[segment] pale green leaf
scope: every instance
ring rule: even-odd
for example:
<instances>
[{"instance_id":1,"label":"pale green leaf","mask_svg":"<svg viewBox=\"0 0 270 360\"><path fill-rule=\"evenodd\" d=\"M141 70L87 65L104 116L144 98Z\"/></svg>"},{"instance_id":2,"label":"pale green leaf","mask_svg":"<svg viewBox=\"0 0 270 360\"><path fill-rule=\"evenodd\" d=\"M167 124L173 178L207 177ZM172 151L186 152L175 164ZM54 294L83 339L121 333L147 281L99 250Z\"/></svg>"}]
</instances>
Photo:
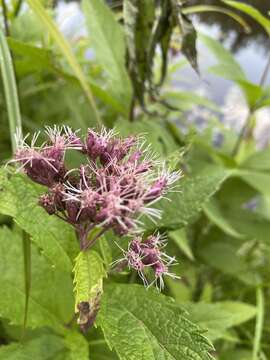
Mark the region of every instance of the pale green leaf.
<instances>
[{"instance_id":1,"label":"pale green leaf","mask_svg":"<svg viewBox=\"0 0 270 360\"><path fill-rule=\"evenodd\" d=\"M269 183L270 185L270 174L256 171L242 170L238 169L240 170L235 170L233 174L239 177L252 187L263 194L267 195L268 197L270 194L270 188Z\"/></svg>"},{"instance_id":2,"label":"pale green leaf","mask_svg":"<svg viewBox=\"0 0 270 360\"><path fill-rule=\"evenodd\" d=\"M244 303L233 301L222 301L224 302L208 303L187 303L182 305L184 309L186 309L188 313L188 318L192 321L198 324L203 328L208 330L206 334L212 341L222 338L225 334L227 329L241 324L255 317L256 313L256 307L252 305Z\"/></svg>"},{"instance_id":3,"label":"pale green leaf","mask_svg":"<svg viewBox=\"0 0 270 360\"><path fill-rule=\"evenodd\" d=\"M246 80L246 78L245 74L243 70L239 64L234 58L232 54L221 45L218 41L213 38L199 32L198 36L199 38L203 43L213 54L219 62L221 64L226 67L230 74L233 74L235 79L237 78L242 80Z\"/></svg>"},{"instance_id":4,"label":"pale green leaf","mask_svg":"<svg viewBox=\"0 0 270 360\"><path fill-rule=\"evenodd\" d=\"M8 114L10 133L10 137L12 145L13 151L15 151L16 147L14 135L16 131L16 128L21 129L21 117L17 89L14 71L11 55L8 46L7 41L0 28L0 68L3 81L7 110Z\"/></svg>"},{"instance_id":5,"label":"pale green leaf","mask_svg":"<svg viewBox=\"0 0 270 360\"><path fill-rule=\"evenodd\" d=\"M59 269L69 272L72 270L72 260L74 256L78 251L78 245L73 228L59 219L53 216L49 216L38 204L39 195L44 192L44 188L32 182L24 174L11 174L6 170L0 169L0 213L7 215L12 216L17 224L31 236L31 240L41 249L48 260Z\"/></svg>"},{"instance_id":6,"label":"pale green leaf","mask_svg":"<svg viewBox=\"0 0 270 360\"><path fill-rule=\"evenodd\" d=\"M49 265L42 256L38 254L37 250L32 244L31 255L31 265L32 269L31 288L29 298L29 309L28 313L27 326L33 328L45 326L49 326L61 333L65 332L64 324L69 322L72 316L73 299L72 296L72 281L70 275L64 273ZM12 231L6 227L0 229L0 256L1 260L0 265L1 276L0 283L0 316L7 319L14 325L23 325L24 310L25 302L25 290L23 264L22 239L20 233Z\"/></svg>"},{"instance_id":7,"label":"pale green leaf","mask_svg":"<svg viewBox=\"0 0 270 360\"><path fill-rule=\"evenodd\" d=\"M182 252L191 260L194 261L194 256L192 252L192 250L188 241L187 235L185 230L184 229L181 229L177 230L169 232L169 237L174 240L174 241Z\"/></svg>"},{"instance_id":8,"label":"pale green leaf","mask_svg":"<svg viewBox=\"0 0 270 360\"><path fill-rule=\"evenodd\" d=\"M135 360L139 359L146 360L207 360L212 358L208 352L212 349L208 340L202 335L202 331L199 327L188 320L181 309L173 303L171 299L155 292L147 291L141 286L135 285L115 285L109 286L104 294L99 314L97 320L97 325L102 328L106 340L111 347L115 349L121 360Z\"/></svg>"},{"instance_id":9,"label":"pale green leaf","mask_svg":"<svg viewBox=\"0 0 270 360\"><path fill-rule=\"evenodd\" d=\"M69 44L57 27L52 19L46 11L42 4L39 0L27 0L27 2L30 7L52 37L55 42L58 46L64 56L78 79L94 112L97 123L101 123L101 121L97 107L91 89L79 64Z\"/></svg>"},{"instance_id":10,"label":"pale green leaf","mask_svg":"<svg viewBox=\"0 0 270 360\"><path fill-rule=\"evenodd\" d=\"M268 34L270 37L270 20L260 13L260 11L248 4L246 4L242 2L234 1L222 0L224 3L237 9L247 14L256 20L265 30Z\"/></svg>"},{"instance_id":11,"label":"pale green leaf","mask_svg":"<svg viewBox=\"0 0 270 360\"><path fill-rule=\"evenodd\" d=\"M270 149L266 149L259 151L255 152L252 154L241 163L241 168L255 170L262 171L266 170L270 170Z\"/></svg>"},{"instance_id":12,"label":"pale green leaf","mask_svg":"<svg viewBox=\"0 0 270 360\"><path fill-rule=\"evenodd\" d=\"M208 218L217 226L227 234L234 237L239 238L243 237L244 236L237 231L236 231L230 223L228 219L226 219L226 217L222 212L217 201L212 198L211 200L204 205L204 211Z\"/></svg>"},{"instance_id":13,"label":"pale green leaf","mask_svg":"<svg viewBox=\"0 0 270 360\"><path fill-rule=\"evenodd\" d=\"M131 97L131 85L125 66L125 46L124 35L120 25L115 19L113 14L103 0L84 0L82 3L84 13L89 31L90 42L95 51L95 55L99 64L101 65L107 75L106 78L108 80L109 90L116 100L121 104L122 110L126 115L128 114Z\"/></svg>"},{"instance_id":14,"label":"pale green leaf","mask_svg":"<svg viewBox=\"0 0 270 360\"><path fill-rule=\"evenodd\" d=\"M75 260L74 273L74 282L75 304L75 312L78 312L78 305L82 302L90 302L92 298L94 298L98 292L102 291L102 279L106 274L104 269L103 262L98 253L92 250L88 250L86 251L81 251Z\"/></svg>"}]
</instances>

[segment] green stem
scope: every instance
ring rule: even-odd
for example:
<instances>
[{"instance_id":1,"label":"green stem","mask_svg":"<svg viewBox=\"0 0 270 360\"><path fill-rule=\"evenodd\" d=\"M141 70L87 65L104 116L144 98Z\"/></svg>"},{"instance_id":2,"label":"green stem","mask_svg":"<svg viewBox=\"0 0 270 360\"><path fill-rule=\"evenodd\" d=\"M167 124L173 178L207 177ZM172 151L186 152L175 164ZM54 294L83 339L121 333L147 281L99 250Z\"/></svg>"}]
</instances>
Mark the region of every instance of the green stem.
<instances>
[{"instance_id":1,"label":"green stem","mask_svg":"<svg viewBox=\"0 0 270 360\"><path fill-rule=\"evenodd\" d=\"M14 19L16 17L17 17L20 11L22 4L23 1L22 0L18 0L17 4L16 4L13 14Z\"/></svg>"},{"instance_id":2,"label":"green stem","mask_svg":"<svg viewBox=\"0 0 270 360\"><path fill-rule=\"evenodd\" d=\"M264 316L264 294L263 290L261 286L258 286L256 291L257 307L257 313L255 331L253 347L253 353L252 360L259 360L259 355L260 349L263 330Z\"/></svg>"},{"instance_id":3,"label":"green stem","mask_svg":"<svg viewBox=\"0 0 270 360\"><path fill-rule=\"evenodd\" d=\"M3 17L4 23L5 35L8 36L9 36L10 32L9 30L8 19L8 15L7 8L5 0L2 0L2 5Z\"/></svg>"},{"instance_id":4,"label":"green stem","mask_svg":"<svg viewBox=\"0 0 270 360\"><path fill-rule=\"evenodd\" d=\"M25 332L27 321L28 311L29 305L29 301L31 285L31 243L29 235L27 233L23 231L23 244L24 264L24 270L25 290L25 300L24 317L22 334L21 338L23 338L25 334Z\"/></svg>"},{"instance_id":5,"label":"green stem","mask_svg":"<svg viewBox=\"0 0 270 360\"><path fill-rule=\"evenodd\" d=\"M242 143L246 137L247 132L248 133L250 126L252 122L253 114L254 113L250 112L249 113L245 122L239 134L231 155L235 157L238 153L239 150Z\"/></svg>"}]
</instances>

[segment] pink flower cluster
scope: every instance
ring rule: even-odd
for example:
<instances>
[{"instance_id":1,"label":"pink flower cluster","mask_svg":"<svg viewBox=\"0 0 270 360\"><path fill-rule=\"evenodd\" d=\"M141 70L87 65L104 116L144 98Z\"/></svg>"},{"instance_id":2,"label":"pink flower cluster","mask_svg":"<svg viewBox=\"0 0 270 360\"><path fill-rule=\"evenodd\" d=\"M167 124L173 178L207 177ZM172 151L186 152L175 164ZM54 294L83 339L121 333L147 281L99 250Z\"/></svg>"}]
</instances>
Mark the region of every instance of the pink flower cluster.
<instances>
[{"instance_id":1,"label":"pink flower cluster","mask_svg":"<svg viewBox=\"0 0 270 360\"><path fill-rule=\"evenodd\" d=\"M136 270L143 281L144 285L149 288L154 282L159 290L164 289L164 283L163 276L169 276L175 279L176 278L180 278L174 274L169 272L169 266L176 264L175 258L169 256L161 250L166 246L165 238L159 234L155 234L147 237L144 241L142 237L136 237L130 242L127 250L121 249L124 255L122 259L116 261L116 263L122 262L126 262L129 268ZM145 273L147 269L151 269L154 274L154 279L150 284L148 280Z\"/></svg>"},{"instance_id":2,"label":"pink flower cluster","mask_svg":"<svg viewBox=\"0 0 270 360\"><path fill-rule=\"evenodd\" d=\"M180 176L180 172L169 172L162 163L158 162L144 145L140 137L132 136L125 138L118 137L113 130L108 130L104 128L99 132L89 129L86 138L82 139L68 127L46 128L47 141L40 146L36 146L37 139L39 134L35 134L29 146L26 141L27 137L23 138L17 133L17 149L14 161L20 163L28 177L39 184L47 186L48 192L40 197L39 203L50 215L55 214L76 228L82 250L92 245L102 233L110 229L119 236L137 233L141 231L142 221L142 215L154 220L161 218L161 212L153 207L154 203L161 199L171 186ZM143 250L143 266L151 266L159 278L158 273L166 274L168 263L157 262L150 253L154 250L157 254L158 245L150 247L150 239L140 245ZM65 155L68 150L78 151L85 155L85 162L76 169L68 169L65 160ZM88 234L95 227L101 228L100 233L89 243ZM137 240L132 240L127 253L134 250L133 248ZM165 257L159 253L159 259ZM131 260L128 265L134 267Z\"/></svg>"}]
</instances>

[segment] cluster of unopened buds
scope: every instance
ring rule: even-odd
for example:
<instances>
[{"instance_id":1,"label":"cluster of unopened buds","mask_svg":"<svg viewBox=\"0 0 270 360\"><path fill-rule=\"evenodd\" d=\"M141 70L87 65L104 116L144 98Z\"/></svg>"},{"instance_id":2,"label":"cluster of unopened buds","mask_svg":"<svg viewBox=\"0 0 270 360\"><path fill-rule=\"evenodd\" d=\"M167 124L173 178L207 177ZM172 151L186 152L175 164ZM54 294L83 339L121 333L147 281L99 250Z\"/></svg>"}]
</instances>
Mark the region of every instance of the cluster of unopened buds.
<instances>
[{"instance_id":1,"label":"cluster of unopened buds","mask_svg":"<svg viewBox=\"0 0 270 360\"><path fill-rule=\"evenodd\" d=\"M39 133L34 135L30 144L26 144L28 136L24 138L18 133L16 134L17 146L14 161L20 164L20 168L35 182L48 187L48 192L40 197L39 203L50 215L54 214L74 227L80 242L81 251L89 248L109 229L119 236L127 235L132 237L127 251L123 251L126 262L129 267L137 270L145 285L149 285L144 274L145 267L150 267L154 270L155 280L159 287L163 286L163 275L175 275L168 273L168 267L174 263L174 259L167 256L162 250L164 243L159 235L153 235L144 240L139 235L142 231L142 215L155 221L161 218L161 212L152 206L169 191L180 176L180 172L169 172L164 165L155 159L148 147L144 147L141 137L131 136L124 138L119 137L113 131L102 128L100 132L89 129L85 139L81 139L78 134L67 127L46 128L47 141L40 146L36 145ZM85 155L85 162L76 169L68 169L64 159L68 149L78 151ZM95 234L89 241L89 235L93 229L98 229Z\"/></svg>"}]
</instances>

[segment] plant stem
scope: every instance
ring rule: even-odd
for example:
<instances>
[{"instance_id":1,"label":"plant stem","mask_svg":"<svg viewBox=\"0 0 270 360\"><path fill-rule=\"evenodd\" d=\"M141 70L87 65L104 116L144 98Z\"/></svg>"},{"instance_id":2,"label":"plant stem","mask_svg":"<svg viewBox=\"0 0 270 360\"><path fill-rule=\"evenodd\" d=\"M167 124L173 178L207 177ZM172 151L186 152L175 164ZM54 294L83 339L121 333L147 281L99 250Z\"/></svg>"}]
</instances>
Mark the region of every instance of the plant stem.
<instances>
[{"instance_id":1,"label":"plant stem","mask_svg":"<svg viewBox=\"0 0 270 360\"><path fill-rule=\"evenodd\" d=\"M259 85L262 86L264 85L267 78L268 72L269 74L270 66L270 51L269 54L267 62L263 72L260 80Z\"/></svg>"},{"instance_id":2,"label":"plant stem","mask_svg":"<svg viewBox=\"0 0 270 360\"><path fill-rule=\"evenodd\" d=\"M25 332L27 322L27 318L29 305L29 300L31 285L31 243L29 235L24 230L22 234L23 236L23 244L24 264L24 270L25 290L25 299L24 318L21 339L23 339Z\"/></svg>"},{"instance_id":3,"label":"plant stem","mask_svg":"<svg viewBox=\"0 0 270 360\"><path fill-rule=\"evenodd\" d=\"M232 152L232 156L234 157L237 155L240 148L242 142L245 138L247 132L250 126L250 124L252 120L253 113L249 112L248 116L247 116L246 120L243 125L239 134L236 142Z\"/></svg>"},{"instance_id":4,"label":"plant stem","mask_svg":"<svg viewBox=\"0 0 270 360\"><path fill-rule=\"evenodd\" d=\"M22 0L18 0L17 4L16 5L13 13L13 17L17 17L20 11L21 7L23 1Z\"/></svg>"},{"instance_id":5,"label":"plant stem","mask_svg":"<svg viewBox=\"0 0 270 360\"><path fill-rule=\"evenodd\" d=\"M259 360L259 356L261 341L263 329L264 317L264 294L263 290L261 286L258 286L256 291L257 307L257 315L256 322L254 339L253 348L253 353L252 360Z\"/></svg>"},{"instance_id":6,"label":"plant stem","mask_svg":"<svg viewBox=\"0 0 270 360\"><path fill-rule=\"evenodd\" d=\"M84 251L85 251L90 248L95 244L99 237L100 237L108 230L105 228L103 228L100 232L95 235L94 238L89 241L82 249Z\"/></svg>"},{"instance_id":7,"label":"plant stem","mask_svg":"<svg viewBox=\"0 0 270 360\"><path fill-rule=\"evenodd\" d=\"M9 36L10 32L9 30L8 19L7 8L5 0L2 0L2 5L3 15L4 23L5 35L8 36Z\"/></svg>"}]
</instances>

